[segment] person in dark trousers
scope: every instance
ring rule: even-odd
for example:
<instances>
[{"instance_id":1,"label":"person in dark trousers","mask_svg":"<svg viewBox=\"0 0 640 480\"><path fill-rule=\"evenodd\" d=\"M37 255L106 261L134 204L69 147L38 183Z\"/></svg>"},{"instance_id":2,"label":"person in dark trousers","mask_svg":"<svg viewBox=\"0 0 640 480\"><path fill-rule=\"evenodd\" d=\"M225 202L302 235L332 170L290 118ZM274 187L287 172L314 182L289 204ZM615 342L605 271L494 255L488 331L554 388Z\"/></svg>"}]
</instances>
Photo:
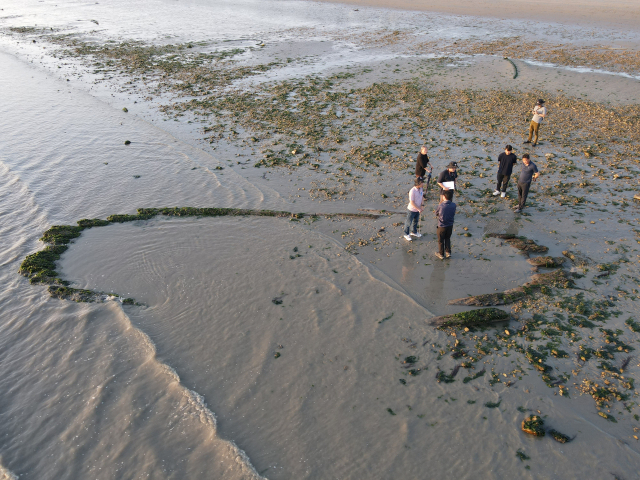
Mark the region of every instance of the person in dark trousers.
<instances>
[{"instance_id":1,"label":"person in dark trousers","mask_svg":"<svg viewBox=\"0 0 640 480\"><path fill-rule=\"evenodd\" d=\"M440 187L440 196L450 189L444 185L444 182L454 182L454 191L457 187L456 181L457 175L457 171L458 163L451 161L447 167L447 169L440 173L439 177L437 182Z\"/></svg>"},{"instance_id":2,"label":"person in dark trousers","mask_svg":"<svg viewBox=\"0 0 640 480\"><path fill-rule=\"evenodd\" d=\"M404 228L404 238L408 241L412 241L412 237L420 238L422 235L416 231L421 212L424 210L423 204L423 191L422 187L424 181L422 177L417 177L414 186L409 193L409 203L407 207L408 212Z\"/></svg>"},{"instance_id":3,"label":"person in dark trousers","mask_svg":"<svg viewBox=\"0 0 640 480\"><path fill-rule=\"evenodd\" d=\"M547 109L544 105L545 101L543 99L539 99L536 104L532 110L533 117L530 123L528 140L523 143L526 144L531 143L533 137L533 142L532 146L536 146L538 142L538 138L539 130L540 125L545 118L547 113Z\"/></svg>"},{"instance_id":4,"label":"person in dark trousers","mask_svg":"<svg viewBox=\"0 0 640 480\"><path fill-rule=\"evenodd\" d=\"M536 180L540 174L539 173L536 165L532 162L531 162L529 154L524 154L522 158L522 169L518 181L518 206L514 211L515 213L519 213L524 209L531 182Z\"/></svg>"},{"instance_id":5,"label":"person in dark trousers","mask_svg":"<svg viewBox=\"0 0 640 480\"><path fill-rule=\"evenodd\" d=\"M507 187L512 173L513 165L517 164L517 159L516 155L512 153L513 149L511 145L506 145L504 153L501 153L498 157L499 166L497 176L497 185L496 189L493 193L494 196L501 195L501 198L505 198Z\"/></svg>"},{"instance_id":6,"label":"person in dark trousers","mask_svg":"<svg viewBox=\"0 0 640 480\"><path fill-rule=\"evenodd\" d=\"M441 196L441 202L436 209L435 213L438 220L437 235L439 249L435 254L439 259L450 258L451 256L451 245L450 240L452 233L456 208L456 204L452 202L453 196L453 190L446 190Z\"/></svg>"},{"instance_id":7,"label":"person in dark trousers","mask_svg":"<svg viewBox=\"0 0 640 480\"><path fill-rule=\"evenodd\" d=\"M417 157L415 175L416 173L416 177L420 177L424 178L426 173L426 172L431 173L432 171L432 167L429 162L428 154L428 150L426 146L422 146L420 152Z\"/></svg>"}]
</instances>

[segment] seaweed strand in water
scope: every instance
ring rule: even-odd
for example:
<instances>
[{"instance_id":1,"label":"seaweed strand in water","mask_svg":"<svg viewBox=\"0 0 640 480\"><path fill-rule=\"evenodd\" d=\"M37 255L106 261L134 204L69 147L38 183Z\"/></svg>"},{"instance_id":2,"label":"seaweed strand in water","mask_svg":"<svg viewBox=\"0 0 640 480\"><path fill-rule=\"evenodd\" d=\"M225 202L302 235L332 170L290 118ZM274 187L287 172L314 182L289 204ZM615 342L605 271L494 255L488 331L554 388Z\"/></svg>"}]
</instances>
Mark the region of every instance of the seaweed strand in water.
<instances>
[{"instance_id":1,"label":"seaweed strand in water","mask_svg":"<svg viewBox=\"0 0 640 480\"><path fill-rule=\"evenodd\" d=\"M207 208L187 207L174 207L170 208L139 208L136 215L126 214L116 214L108 216L106 220L100 219L82 219L77 222L77 226L71 225L54 225L44 232L40 240L46 244L45 249L26 256L20 266L18 273L29 278L31 283L49 285L49 292L52 297L80 302L100 302L106 296L116 296L125 304L136 304L132 298L124 298L118 295L73 288L69 287L69 282L61 279L56 269L56 262L67 249L70 242L81 235L83 231L90 228L106 226L115 223L120 223L150 219L158 215L188 217L242 216L247 215L278 217L290 217L293 221L302 218L310 214L267 210L253 210L211 207ZM372 218L379 218L379 215L367 213L345 214L313 214L309 216Z\"/></svg>"}]
</instances>

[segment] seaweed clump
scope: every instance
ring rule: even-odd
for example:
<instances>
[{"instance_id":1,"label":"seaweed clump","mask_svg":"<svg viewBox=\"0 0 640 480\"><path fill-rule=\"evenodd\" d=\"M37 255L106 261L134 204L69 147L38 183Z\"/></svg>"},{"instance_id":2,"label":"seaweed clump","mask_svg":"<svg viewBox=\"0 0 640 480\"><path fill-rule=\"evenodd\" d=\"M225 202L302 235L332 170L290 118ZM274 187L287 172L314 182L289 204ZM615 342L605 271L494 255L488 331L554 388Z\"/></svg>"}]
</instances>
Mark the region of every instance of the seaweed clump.
<instances>
[{"instance_id":1,"label":"seaweed clump","mask_svg":"<svg viewBox=\"0 0 640 480\"><path fill-rule=\"evenodd\" d=\"M18 273L29 278L32 284L44 284L65 286L69 283L61 279L56 271L56 267L55 263L68 248L68 244L74 239L80 236L83 230L90 227L108 225L110 222L104 220L94 219L83 219L78 222L78 226L70 225L54 225L44 232L40 240L48 245L43 250L29 255L24 259L19 268Z\"/></svg>"},{"instance_id":2,"label":"seaweed clump","mask_svg":"<svg viewBox=\"0 0 640 480\"><path fill-rule=\"evenodd\" d=\"M548 433L555 440L561 443L566 443L571 441L571 438L553 429L550 429Z\"/></svg>"},{"instance_id":3,"label":"seaweed clump","mask_svg":"<svg viewBox=\"0 0 640 480\"><path fill-rule=\"evenodd\" d=\"M509 313L496 308L484 308L480 309L437 317L431 318L430 324L442 329L443 328L479 327L503 321L507 321L512 317Z\"/></svg>"},{"instance_id":4,"label":"seaweed clump","mask_svg":"<svg viewBox=\"0 0 640 480\"><path fill-rule=\"evenodd\" d=\"M562 265L566 259L562 257L540 256L538 257L534 257L527 259L527 262L532 265L537 267L554 268L558 267Z\"/></svg>"},{"instance_id":5,"label":"seaweed clump","mask_svg":"<svg viewBox=\"0 0 640 480\"><path fill-rule=\"evenodd\" d=\"M76 225L54 225L44 232L40 240L47 244L43 250L29 255L22 262L18 272L29 278L31 283L47 284L53 287L49 289L50 294L55 297L85 302L101 301L104 296L110 296L110 294L67 288L69 283L61 279L56 271L56 262L67 249L70 242L81 235L82 231L89 228L106 226L112 223L122 223L150 219L158 215L189 217L187 216L204 217L227 216L231 215L238 216L250 215L276 217L289 217L293 220L302 219L309 214L267 210L253 210L226 208L169 207L171 208L139 208L136 215L126 214L116 214L108 216L106 220L100 219L80 219ZM354 213L356 214L329 214L324 216L354 217L365 218L378 218L379 215ZM136 305L135 299L125 298L123 304ZM316 218L317 214L312 214L311 218Z\"/></svg>"},{"instance_id":6,"label":"seaweed clump","mask_svg":"<svg viewBox=\"0 0 640 480\"><path fill-rule=\"evenodd\" d=\"M89 290L77 289L66 286L61 286L51 285L48 290L51 296L56 298L70 300L76 302L98 302L102 301L102 294Z\"/></svg>"},{"instance_id":7,"label":"seaweed clump","mask_svg":"<svg viewBox=\"0 0 640 480\"><path fill-rule=\"evenodd\" d=\"M545 253L549 250L547 246L539 245L533 240L525 238L527 237L518 236L511 234L505 234L491 233L486 236L497 238L504 239L508 244L517 249L523 252L540 253Z\"/></svg>"},{"instance_id":8,"label":"seaweed clump","mask_svg":"<svg viewBox=\"0 0 640 480\"><path fill-rule=\"evenodd\" d=\"M68 287L69 282L62 280L56 270L56 262L67 249L70 242L81 235L82 231L89 228L108 225L110 221L98 219L83 219L77 222L79 226L69 225L54 225L44 232L40 240L47 244L43 250L29 255L23 260L18 271L22 275L28 277L32 284L44 284L49 285L49 290L50 295L57 298L66 299L78 302L91 302L102 301L103 294L87 290L76 289Z\"/></svg>"},{"instance_id":9,"label":"seaweed clump","mask_svg":"<svg viewBox=\"0 0 640 480\"><path fill-rule=\"evenodd\" d=\"M543 428L544 422L538 415L533 415L524 419L521 427L524 432L536 436L545 436L545 429Z\"/></svg>"}]
</instances>

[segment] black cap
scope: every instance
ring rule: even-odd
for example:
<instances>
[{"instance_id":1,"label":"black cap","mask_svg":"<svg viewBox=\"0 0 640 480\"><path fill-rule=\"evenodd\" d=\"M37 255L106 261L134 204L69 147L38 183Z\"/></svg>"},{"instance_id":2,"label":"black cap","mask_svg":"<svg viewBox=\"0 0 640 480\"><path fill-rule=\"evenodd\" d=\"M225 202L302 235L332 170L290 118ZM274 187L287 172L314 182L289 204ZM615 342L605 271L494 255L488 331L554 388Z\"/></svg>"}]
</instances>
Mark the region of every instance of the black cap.
<instances>
[{"instance_id":1,"label":"black cap","mask_svg":"<svg viewBox=\"0 0 640 480\"><path fill-rule=\"evenodd\" d=\"M457 168L458 166L457 162L451 161L447 167L448 168Z\"/></svg>"},{"instance_id":2,"label":"black cap","mask_svg":"<svg viewBox=\"0 0 640 480\"><path fill-rule=\"evenodd\" d=\"M542 99L538 99L537 102L537 104L541 105L545 103L546 102Z\"/></svg>"}]
</instances>

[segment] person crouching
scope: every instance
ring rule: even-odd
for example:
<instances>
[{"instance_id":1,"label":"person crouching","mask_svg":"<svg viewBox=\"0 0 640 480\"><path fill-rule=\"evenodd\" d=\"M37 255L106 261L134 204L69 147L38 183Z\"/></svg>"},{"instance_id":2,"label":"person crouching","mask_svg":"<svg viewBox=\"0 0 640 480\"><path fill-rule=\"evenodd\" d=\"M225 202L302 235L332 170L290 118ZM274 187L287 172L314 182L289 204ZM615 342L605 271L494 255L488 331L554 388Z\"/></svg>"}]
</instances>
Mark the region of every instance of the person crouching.
<instances>
[{"instance_id":1,"label":"person crouching","mask_svg":"<svg viewBox=\"0 0 640 480\"><path fill-rule=\"evenodd\" d=\"M420 215L424 208L422 205L423 199L423 186L424 180L422 177L418 177L415 181L414 187L409 191L409 203L407 207L408 213L404 228L404 238L408 241L412 241L412 236L419 238L423 235L417 232L417 227Z\"/></svg>"},{"instance_id":2,"label":"person crouching","mask_svg":"<svg viewBox=\"0 0 640 480\"><path fill-rule=\"evenodd\" d=\"M435 253L436 257L442 259L451 257L451 245L450 240L452 233L456 208L456 204L452 202L453 194L453 190L446 190L441 196L441 201L435 211L438 220L437 235L439 250Z\"/></svg>"}]
</instances>

